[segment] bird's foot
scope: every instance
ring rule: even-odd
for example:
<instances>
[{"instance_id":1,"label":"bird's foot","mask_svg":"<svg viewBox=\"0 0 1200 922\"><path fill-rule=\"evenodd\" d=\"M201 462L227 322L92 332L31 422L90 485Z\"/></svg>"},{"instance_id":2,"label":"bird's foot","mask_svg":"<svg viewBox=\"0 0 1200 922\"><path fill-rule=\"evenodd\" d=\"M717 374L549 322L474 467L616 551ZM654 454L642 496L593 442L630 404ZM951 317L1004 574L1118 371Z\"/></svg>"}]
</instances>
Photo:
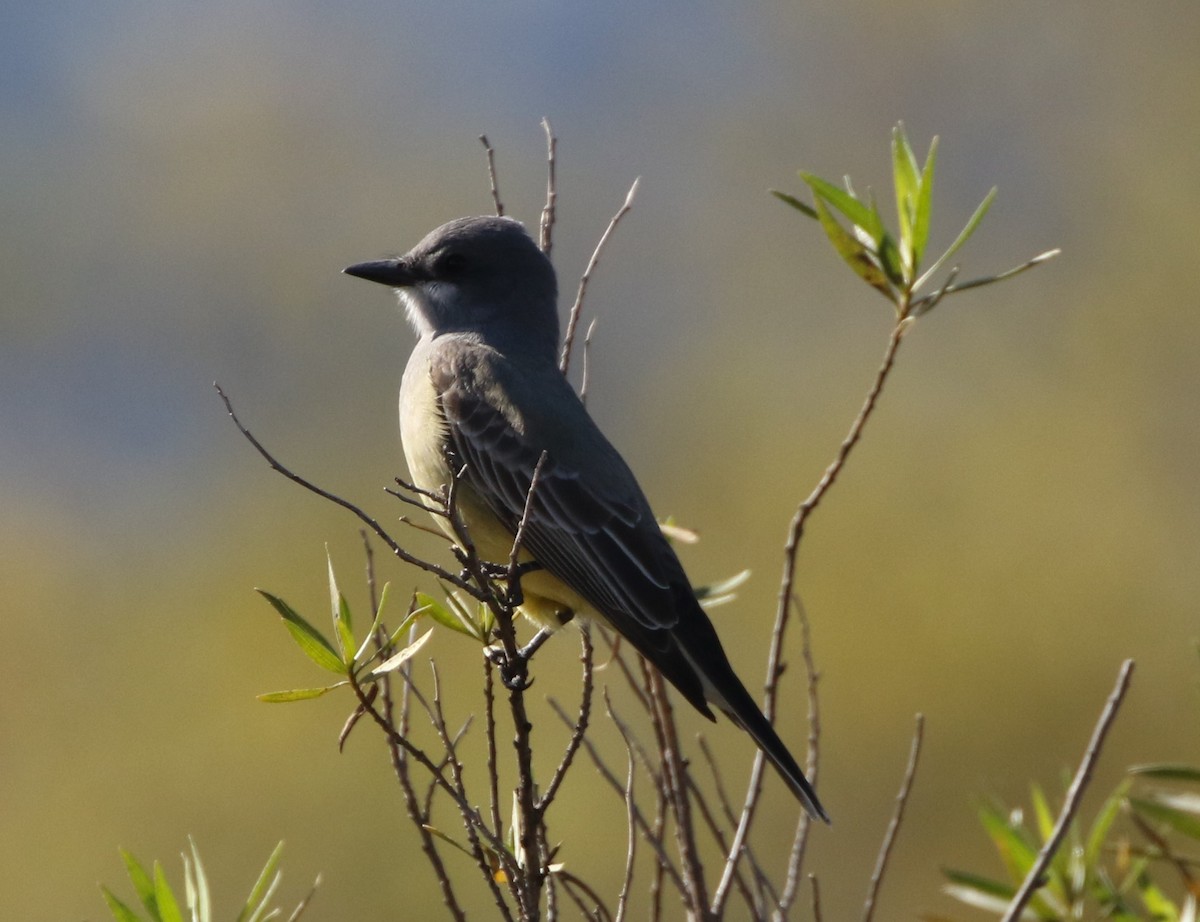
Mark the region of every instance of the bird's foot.
<instances>
[{"instance_id":1,"label":"bird's foot","mask_svg":"<svg viewBox=\"0 0 1200 922\"><path fill-rule=\"evenodd\" d=\"M528 657L525 652L530 645L518 650L515 657L510 658L502 645L496 644L484 648L484 655L488 660L498 671L501 683L506 688L511 691L523 691L529 688L533 682L533 678L528 676Z\"/></svg>"}]
</instances>

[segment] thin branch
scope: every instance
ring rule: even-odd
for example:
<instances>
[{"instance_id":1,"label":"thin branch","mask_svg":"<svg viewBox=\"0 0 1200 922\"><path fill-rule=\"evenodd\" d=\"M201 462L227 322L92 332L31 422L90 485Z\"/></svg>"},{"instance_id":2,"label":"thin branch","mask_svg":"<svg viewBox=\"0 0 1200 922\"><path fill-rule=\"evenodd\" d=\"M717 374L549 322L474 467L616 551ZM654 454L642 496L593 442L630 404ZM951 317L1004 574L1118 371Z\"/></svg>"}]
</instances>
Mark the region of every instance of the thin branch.
<instances>
[{"instance_id":1,"label":"thin branch","mask_svg":"<svg viewBox=\"0 0 1200 922\"><path fill-rule=\"evenodd\" d=\"M602 251L620 221L630 211L640 181L640 177L634 181L627 194L625 201L612 218L597 244L580 280L575 301L570 311L560 359L560 369L565 375L568 369L574 340L588 284L592 273L598 264Z\"/></svg>"},{"instance_id":2,"label":"thin branch","mask_svg":"<svg viewBox=\"0 0 1200 922\"><path fill-rule=\"evenodd\" d=\"M587 392L589 381L590 363L589 358L593 334L599 318L593 318L586 329L582 353L582 369L579 395L582 402L586 405Z\"/></svg>"},{"instance_id":3,"label":"thin branch","mask_svg":"<svg viewBox=\"0 0 1200 922\"><path fill-rule=\"evenodd\" d=\"M272 469L313 493L349 511L357 517L401 560L438 577L477 598L481 596L480 590L457 575L436 564L417 557L402 548L382 527L378 522L356 505L316 485L282 465L241 422L234 410L229 398L215 381L214 386L236 427L266 461Z\"/></svg>"},{"instance_id":4,"label":"thin branch","mask_svg":"<svg viewBox=\"0 0 1200 922\"><path fill-rule=\"evenodd\" d=\"M654 725L659 737L660 752L664 769L663 777L675 823L675 832L686 886L685 899L694 918L701 921L715 917L709 913L703 862L700 857L696 840L687 781L687 768L680 746L672 707L660 673L642 659L641 664L646 677L653 709Z\"/></svg>"},{"instance_id":5,"label":"thin branch","mask_svg":"<svg viewBox=\"0 0 1200 922\"><path fill-rule=\"evenodd\" d=\"M429 814L424 811L412 782L405 751L398 741L408 733L409 691L411 679L411 661L402 667L403 689L401 697L400 715L397 723L391 685L392 674L385 673L378 684L383 688L379 696L383 706L382 716L388 731L385 736L393 771L401 787L407 814L418 832L422 849L437 879L444 904L455 922L466 922L466 915L459 903L444 863L428 828ZM386 642L388 634L381 624L376 636L376 647L381 653L388 649ZM416 606L415 595L409 607L409 615ZM372 605L377 609L377 602Z\"/></svg>"},{"instance_id":6,"label":"thin branch","mask_svg":"<svg viewBox=\"0 0 1200 922\"><path fill-rule=\"evenodd\" d=\"M569 892L575 887L592 901L596 908L595 917L606 922L612 922L613 916L596 891L580 878L564 870L560 870L554 875L563 885L565 890Z\"/></svg>"},{"instance_id":7,"label":"thin branch","mask_svg":"<svg viewBox=\"0 0 1200 922\"><path fill-rule=\"evenodd\" d=\"M806 521L836 480L874 410L895 362L896 355L909 324L906 311L902 310L889 338L882 361L862 406L832 461L811 493L797 508L790 525L784 549L785 560L778 599L777 613L768 654L764 715L773 722L776 704L778 685L783 670L782 647L793 599L797 556ZM721 898L727 895L733 865L739 860L761 793L765 759L761 751L755 757L741 819L717 894ZM719 911L721 903L714 897L714 910Z\"/></svg>"},{"instance_id":8,"label":"thin branch","mask_svg":"<svg viewBox=\"0 0 1200 922\"><path fill-rule=\"evenodd\" d=\"M635 803L632 807L635 822L644 839L655 852L656 861L655 866L661 869L682 895L684 891L683 880L661 841L661 836L656 836L652 827ZM599 774L619 796L624 797L624 787L604 761L590 739L583 737L583 748L587 752ZM567 727L573 727L573 720L555 699L548 699L548 704ZM613 719L619 730L622 726L614 714Z\"/></svg>"},{"instance_id":9,"label":"thin branch","mask_svg":"<svg viewBox=\"0 0 1200 922\"><path fill-rule=\"evenodd\" d=\"M808 735L805 774L812 785L816 785L819 773L821 724L818 688L820 678L812 651L811 626L803 600L797 597L794 603L801 634L801 655L804 663L807 682L808 720ZM801 811L788 860L786 879L780 901L781 918L785 917L798 897L800 880L808 838L812 828L812 822L806 811Z\"/></svg>"},{"instance_id":10,"label":"thin branch","mask_svg":"<svg viewBox=\"0 0 1200 922\"><path fill-rule=\"evenodd\" d=\"M546 136L547 148L547 187L545 204L542 211L540 222L539 247L548 258L553 246L552 235L556 217L556 202L557 198L556 177L557 139L547 118L542 118L541 123Z\"/></svg>"},{"instance_id":11,"label":"thin branch","mask_svg":"<svg viewBox=\"0 0 1200 922\"><path fill-rule=\"evenodd\" d=\"M489 782L489 802L493 831L498 838L503 838L503 823L500 815L499 792L499 776L498 767L493 666L486 656L483 660L484 669L485 721L485 734L487 745L487 770Z\"/></svg>"},{"instance_id":12,"label":"thin branch","mask_svg":"<svg viewBox=\"0 0 1200 922\"><path fill-rule=\"evenodd\" d=\"M627 824L627 847L626 860L622 883L618 896L617 909L614 922L624 922L634 876L638 835L636 821L635 779L636 775L633 749L623 727L614 721L626 747L627 757L627 773L624 794ZM607 713L612 717L613 712L606 685L603 694Z\"/></svg>"},{"instance_id":13,"label":"thin branch","mask_svg":"<svg viewBox=\"0 0 1200 922\"><path fill-rule=\"evenodd\" d=\"M447 793L459 808L468 812L473 817L473 821L482 831L489 847L501 855L507 854L507 849L504 843L492 834L476 810L462 799L453 785L445 776L441 770L423 750L401 735L387 722L383 715L368 701L366 692L353 674L349 674L349 683L358 698L360 705L385 734L388 739L398 745L430 774L433 783ZM515 873L516 867L509 869L511 873Z\"/></svg>"},{"instance_id":14,"label":"thin branch","mask_svg":"<svg viewBox=\"0 0 1200 922\"><path fill-rule=\"evenodd\" d=\"M582 685L581 702L577 720L563 755L537 805L538 812L544 815L549 808L570 767L588 729L594 688L594 647L591 640L589 628L585 625L581 625L580 630L581 643Z\"/></svg>"},{"instance_id":15,"label":"thin branch","mask_svg":"<svg viewBox=\"0 0 1200 922\"><path fill-rule=\"evenodd\" d=\"M813 916L814 922L822 922L822 915L818 880L815 874L810 874L809 878L812 890L811 904L813 912Z\"/></svg>"},{"instance_id":16,"label":"thin branch","mask_svg":"<svg viewBox=\"0 0 1200 922\"><path fill-rule=\"evenodd\" d=\"M941 297L990 284L1011 278L1037 266L1061 254L1059 247L1035 256L1026 262L996 275L979 278L957 285L945 285L939 293L924 296L912 302L912 315L919 316L929 311ZM921 287L926 279L923 277L914 284L914 289Z\"/></svg>"},{"instance_id":17,"label":"thin branch","mask_svg":"<svg viewBox=\"0 0 1200 922\"><path fill-rule=\"evenodd\" d=\"M896 799L896 806L884 838L870 882L868 894L864 904L863 922L871 922L882 882L914 781L923 740L924 718L922 714L918 713L908 761L902 784Z\"/></svg>"},{"instance_id":18,"label":"thin branch","mask_svg":"<svg viewBox=\"0 0 1200 922\"><path fill-rule=\"evenodd\" d=\"M503 216L505 212L499 193L495 160L495 153L486 135L480 135L479 139L485 148L487 163L487 170L491 194L496 211L496 216Z\"/></svg>"},{"instance_id":19,"label":"thin branch","mask_svg":"<svg viewBox=\"0 0 1200 922\"><path fill-rule=\"evenodd\" d=\"M518 560L531 516L536 491L548 454L544 449L540 455L532 474L521 517L519 521L511 548L508 564L507 577L509 602L515 607L520 605L519 568Z\"/></svg>"},{"instance_id":20,"label":"thin branch","mask_svg":"<svg viewBox=\"0 0 1200 922\"><path fill-rule=\"evenodd\" d=\"M1044 875L1060 844L1074 815L1077 811L1106 737L1128 689L1135 661L1128 659L1123 662L1115 685L1107 700L1073 780L1053 830L1003 917L1002 922L1015 922L1036 891L1046 883Z\"/></svg>"}]
</instances>

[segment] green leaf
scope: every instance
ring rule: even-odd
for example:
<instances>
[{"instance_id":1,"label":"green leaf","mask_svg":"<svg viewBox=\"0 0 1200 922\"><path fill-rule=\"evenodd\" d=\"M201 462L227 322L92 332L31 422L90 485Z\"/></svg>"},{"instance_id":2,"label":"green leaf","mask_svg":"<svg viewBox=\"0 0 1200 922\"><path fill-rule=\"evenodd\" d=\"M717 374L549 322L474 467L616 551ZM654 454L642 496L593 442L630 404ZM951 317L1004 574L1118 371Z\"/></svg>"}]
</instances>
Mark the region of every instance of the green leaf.
<instances>
[{"instance_id":1,"label":"green leaf","mask_svg":"<svg viewBox=\"0 0 1200 922\"><path fill-rule=\"evenodd\" d=\"M931 208L933 183L939 139L936 135L932 140L922 173L918 192L912 232L912 261L914 274L919 269L928 240L931 218Z\"/></svg>"},{"instance_id":2,"label":"green leaf","mask_svg":"<svg viewBox=\"0 0 1200 922\"><path fill-rule=\"evenodd\" d=\"M980 811L980 820L999 853L1009 875L1014 882L1022 881L1036 859L1037 849L1026 837L1023 830L1009 822L1008 818L1001 810L986 804Z\"/></svg>"},{"instance_id":3,"label":"green leaf","mask_svg":"<svg viewBox=\"0 0 1200 922\"><path fill-rule=\"evenodd\" d=\"M1050 838L1055 824L1055 819L1046 800L1044 793L1038 785L1034 784L1031 791L1031 798L1040 839L1044 842Z\"/></svg>"},{"instance_id":4,"label":"green leaf","mask_svg":"<svg viewBox=\"0 0 1200 922\"><path fill-rule=\"evenodd\" d=\"M1133 809L1145 818L1153 821L1162 822L1179 832L1191 838L1200 839L1200 819L1194 815L1156 801L1130 797L1129 803Z\"/></svg>"},{"instance_id":5,"label":"green leaf","mask_svg":"<svg viewBox=\"0 0 1200 922\"><path fill-rule=\"evenodd\" d=\"M142 922L141 918L127 905L118 898L104 885L100 885L101 891L110 912L117 922Z\"/></svg>"},{"instance_id":6,"label":"green leaf","mask_svg":"<svg viewBox=\"0 0 1200 922\"><path fill-rule=\"evenodd\" d=\"M396 653L371 671L372 676L380 675L394 671L399 668L419 651L431 637L433 630L431 629L419 638Z\"/></svg>"},{"instance_id":7,"label":"green leaf","mask_svg":"<svg viewBox=\"0 0 1200 922\"><path fill-rule=\"evenodd\" d=\"M854 272L891 300L892 292L886 275L871 257L870 252L833 217L824 203L823 198L818 196L815 200L819 220L829 239L839 254Z\"/></svg>"},{"instance_id":8,"label":"green leaf","mask_svg":"<svg viewBox=\"0 0 1200 922\"><path fill-rule=\"evenodd\" d=\"M969 872L965 872L947 868L942 868L942 873L954 884L983 893L1009 900L1015 895L1016 890L1014 886L1000 882Z\"/></svg>"},{"instance_id":9,"label":"green leaf","mask_svg":"<svg viewBox=\"0 0 1200 922\"><path fill-rule=\"evenodd\" d=\"M320 697L337 688L347 685L348 681L342 681L329 686L286 690L260 694L256 698L265 703L280 703L312 699Z\"/></svg>"},{"instance_id":10,"label":"green leaf","mask_svg":"<svg viewBox=\"0 0 1200 922\"><path fill-rule=\"evenodd\" d=\"M244 905L237 918L237 922L249 922L259 911L277 884L277 872L281 857L284 843L281 839L277 844L260 873Z\"/></svg>"},{"instance_id":11,"label":"green leaf","mask_svg":"<svg viewBox=\"0 0 1200 922\"><path fill-rule=\"evenodd\" d=\"M336 674L346 674L347 667L329 642L314 628L285 602L280 598L258 588L257 591L267 599L284 621L285 626L305 654L317 665Z\"/></svg>"},{"instance_id":12,"label":"green leaf","mask_svg":"<svg viewBox=\"0 0 1200 922\"><path fill-rule=\"evenodd\" d=\"M1152 763L1128 768L1128 773L1158 780L1200 782L1200 769L1190 766L1177 763Z\"/></svg>"},{"instance_id":13,"label":"green leaf","mask_svg":"<svg viewBox=\"0 0 1200 922\"><path fill-rule=\"evenodd\" d=\"M158 919L162 922L184 922L183 916L160 863L156 861L153 867L154 886L155 898L158 909Z\"/></svg>"},{"instance_id":14,"label":"green leaf","mask_svg":"<svg viewBox=\"0 0 1200 922\"><path fill-rule=\"evenodd\" d=\"M356 664L362 658L373 639L382 619L384 609L389 598L390 582L385 582L380 593L378 607L372 622L361 644L354 654L353 660Z\"/></svg>"},{"instance_id":15,"label":"green leaf","mask_svg":"<svg viewBox=\"0 0 1200 922\"><path fill-rule=\"evenodd\" d=\"M978 207L953 243L913 285L914 291L921 287L941 269L961 247L974 232L992 204L997 194L997 188L993 187Z\"/></svg>"},{"instance_id":16,"label":"green leaf","mask_svg":"<svg viewBox=\"0 0 1200 922\"><path fill-rule=\"evenodd\" d=\"M210 888L202 861L194 839L189 834L188 838L192 861L196 895L194 904L189 898L189 907L194 907L195 911L192 915L200 922L211 922L212 917ZM187 860L185 855L185 865Z\"/></svg>"},{"instance_id":17,"label":"green leaf","mask_svg":"<svg viewBox=\"0 0 1200 922\"><path fill-rule=\"evenodd\" d=\"M770 193L778 199L794 208L812 219L817 219L817 212L810 206L790 194L777 190L771 189Z\"/></svg>"},{"instance_id":18,"label":"green leaf","mask_svg":"<svg viewBox=\"0 0 1200 922\"><path fill-rule=\"evenodd\" d=\"M326 545L332 620L342 663L351 662L351 654L357 646L353 635L351 610L346 599L339 591L330 553Z\"/></svg>"},{"instance_id":19,"label":"green leaf","mask_svg":"<svg viewBox=\"0 0 1200 922\"><path fill-rule=\"evenodd\" d=\"M893 130L892 143L893 176L896 198L900 237L900 254L906 282L912 279L913 264L913 230L920 183L920 173L916 159L900 122Z\"/></svg>"},{"instance_id":20,"label":"green leaf","mask_svg":"<svg viewBox=\"0 0 1200 922\"><path fill-rule=\"evenodd\" d=\"M1100 859L1111 828L1119 814L1128 789L1128 783L1123 783L1104 803L1092 825L1085 844L1085 861L1088 867L1095 867Z\"/></svg>"},{"instance_id":21,"label":"green leaf","mask_svg":"<svg viewBox=\"0 0 1200 922\"><path fill-rule=\"evenodd\" d=\"M455 612L425 593L416 593L416 599L426 615L442 626L477 640L482 640L478 627L471 621L469 616L454 599L450 604L456 606Z\"/></svg>"},{"instance_id":22,"label":"green leaf","mask_svg":"<svg viewBox=\"0 0 1200 922\"><path fill-rule=\"evenodd\" d=\"M904 266L902 258L891 235L885 232L880 240L878 255L884 272L889 280L898 287L907 288L909 281L908 273Z\"/></svg>"},{"instance_id":23,"label":"green leaf","mask_svg":"<svg viewBox=\"0 0 1200 922\"><path fill-rule=\"evenodd\" d=\"M150 875L132 853L119 848L120 855L126 867L127 873L143 906L148 910L152 917L157 918L158 913L154 890L154 885Z\"/></svg>"},{"instance_id":24,"label":"green leaf","mask_svg":"<svg viewBox=\"0 0 1200 922\"><path fill-rule=\"evenodd\" d=\"M854 224L862 228L877 245L883 234L882 222L876 210L870 208L849 193L813 174L801 171L799 175L812 189L819 219L820 211L819 203L821 199L840 212Z\"/></svg>"}]
</instances>

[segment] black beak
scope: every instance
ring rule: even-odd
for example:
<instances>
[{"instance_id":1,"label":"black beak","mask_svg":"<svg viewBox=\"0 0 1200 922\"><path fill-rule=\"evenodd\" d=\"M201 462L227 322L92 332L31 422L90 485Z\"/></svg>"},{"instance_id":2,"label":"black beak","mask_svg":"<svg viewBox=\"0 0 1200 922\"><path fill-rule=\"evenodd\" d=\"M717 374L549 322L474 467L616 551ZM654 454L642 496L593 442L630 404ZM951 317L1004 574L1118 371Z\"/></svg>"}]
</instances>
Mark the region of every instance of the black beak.
<instances>
[{"instance_id":1,"label":"black beak","mask_svg":"<svg viewBox=\"0 0 1200 922\"><path fill-rule=\"evenodd\" d=\"M342 271L345 274L361 278L394 288L402 288L414 285L418 280L402 258L389 259L365 262L349 266Z\"/></svg>"}]
</instances>

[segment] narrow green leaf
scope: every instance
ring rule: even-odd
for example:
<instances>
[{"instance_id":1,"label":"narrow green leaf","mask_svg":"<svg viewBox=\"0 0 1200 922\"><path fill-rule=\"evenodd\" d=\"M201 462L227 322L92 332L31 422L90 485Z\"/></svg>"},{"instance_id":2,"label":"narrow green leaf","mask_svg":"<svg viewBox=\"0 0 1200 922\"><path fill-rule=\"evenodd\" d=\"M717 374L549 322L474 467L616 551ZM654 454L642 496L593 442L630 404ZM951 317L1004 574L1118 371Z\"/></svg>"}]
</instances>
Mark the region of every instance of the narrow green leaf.
<instances>
[{"instance_id":1,"label":"narrow green leaf","mask_svg":"<svg viewBox=\"0 0 1200 922\"><path fill-rule=\"evenodd\" d=\"M473 623L465 612L451 611L448 607L424 593L416 593L417 601L422 608L426 609L424 613L442 626L477 640L482 639L477 625Z\"/></svg>"},{"instance_id":2,"label":"narrow green leaf","mask_svg":"<svg viewBox=\"0 0 1200 922\"><path fill-rule=\"evenodd\" d=\"M281 839L276 845L259 875L244 905L237 918L237 922L248 922L250 917L268 896L273 888L272 881L276 874L281 859L284 843Z\"/></svg>"},{"instance_id":3,"label":"narrow green leaf","mask_svg":"<svg viewBox=\"0 0 1200 922\"><path fill-rule=\"evenodd\" d=\"M965 872L947 868L942 868L942 873L953 883L983 893L1003 898L1007 900L1012 898L1017 890L1014 886L1000 882L969 872Z\"/></svg>"},{"instance_id":4,"label":"narrow green leaf","mask_svg":"<svg viewBox=\"0 0 1200 922\"><path fill-rule=\"evenodd\" d=\"M257 699L265 703L280 703L312 699L320 697L337 688L347 685L348 681L342 681L329 686L286 690L279 691L257 695Z\"/></svg>"},{"instance_id":5,"label":"narrow green leaf","mask_svg":"<svg viewBox=\"0 0 1200 922\"><path fill-rule=\"evenodd\" d=\"M1120 812L1128 787L1127 783L1119 786L1105 802L1093 822L1085 843L1085 861L1088 867L1095 867L1099 861L1112 826Z\"/></svg>"},{"instance_id":6,"label":"narrow green leaf","mask_svg":"<svg viewBox=\"0 0 1200 922\"><path fill-rule=\"evenodd\" d=\"M358 663L364 655L368 647L371 643L380 624L386 604L389 598L390 582L385 582L380 592L378 607L376 611L372 622L361 644L354 653L353 662Z\"/></svg>"},{"instance_id":7,"label":"narrow green leaf","mask_svg":"<svg viewBox=\"0 0 1200 922\"><path fill-rule=\"evenodd\" d=\"M283 620L286 627L302 650L314 663L327 670L339 674L346 674L346 667L332 645L314 628L285 602L280 598L258 588L257 591L266 598Z\"/></svg>"},{"instance_id":8,"label":"narrow green leaf","mask_svg":"<svg viewBox=\"0 0 1200 922\"><path fill-rule=\"evenodd\" d=\"M419 651L431 637L433 630L431 629L412 643L405 647L372 670L370 674L374 676L392 672L399 668Z\"/></svg>"},{"instance_id":9,"label":"narrow green leaf","mask_svg":"<svg viewBox=\"0 0 1200 922\"><path fill-rule=\"evenodd\" d=\"M357 645L353 636L351 610L343 594L339 590L330 553L326 545L332 621L340 655L340 660L344 663L351 661L351 655Z\"/></svg>"},{"instance_id":10,"label":"narrow green leaf","mask_svg":"<svg viewBox=\"0 0 1200 922\"><path fill-rule=\"evenodd\" d=\"M883 272L891 283L899 288L907 288L909 283L909 274L904 265L903 259L890 234L884 232L880 241L878 253Z\"/></svg>"},{"instance_id":11,"label":"narrow green leaf","mask_svg":"<svg viewBox=\"0 0 1200 922\"><path fill-rule=\"evenodd\" d=\"M1050 838L1055 824L1055 818L1049 807L1044 794L1039 785L1033 784L1031 788L1031 800L1033 805L1035 818L1040 839L1044 842Z\"/></svg>"},{"instance_id":12,"label":"narrow green leaf","mask_svg":"<svg viewBox=\"0 0 1200 922\"><path fill-rule=\"evenodd\" d=\"M1145 907L1153 919L1163 922L1176 922L1179 917L1178 909L1166 896L1148 874L1143 873L1139 878L1137 884L1138 893Z\"/></svg>"},{"instance_id":13,"label":"narrow green leaf","mask_svg":"<svg viewBox=\"0 0 1200 922\"><path fill-rule=\"evenodd\" d=\"M156 861L153 867L155 897L158 909L158 916L159 922L184 922L183 916L160 863Z\"/></svg>"},{"instance_id":14,"label":"narrow green leaf","mask_svg":"<svg viewBox=\"0 0 1200 922\"><path fill-rule=\"evenodd\" d=\"M1175 830L1191 838L1200 839L1200 819L1193 815L1162 803L1146 799L1130 797L1128 802L1134 810L1147 819L1165 823Z\"/></svg>"},{"instance_id":15,"label":"narrow green leaf","mask_svg":"<svg viewBox=\"0 0 1200 922\"><path fill-rule=\"evenodd\" d=\"M980 811L980 819L993 843L997 849L1011 879L1015 882L1022 881L1036 859L1037 849L1026 837L1023 830L1011 824L1007 816L994 807L984 806Z\"/></svg>"},{"instance_id":16,"label":"narrow green leaf","mask_svg":"<svg viewBox=\"0 0 1200 922\"><path fill-rule=\"evenodd\" d=\"M928 240L931 218L932 192L939 140L936 135L932 140L922 172L917 197L912 233L912 261L914 275L919 269Z\"/></svg>"},{"instance_id":17,"label":"narrow green leaf","mask_svg":"<svg viewBox=\"0 0 1200 922\"><path fill-rule=\"evenodd\" d=\"M854 272L890 299L892 295L887 276L872 259L868 251L862 244L843 228L826 207L823 197L817 196L815 200L820 222L832 244L839 254Z\"/></svg>"},{"instance_id":18,"label":"narrow green leaf","mask_svg":"<svg viewBox=\"0 0 1200 922\"><path fill-rule=\"evenodd\" d=\"M99 885L109 910L116 922L142 922L141 918L127 905L118 898L104 885Z\"/></svg>"},{"instance_id":19,"label":"narrow green leaf","mask_svg":"<svg viewBox=\"0 0 1200 922\"><path fill-rule=\"evenodd\" d=\"M773 196L809 217L813 219L817 219L817 213L815 209L790 194L777 190L771 189L770 192Z\"/></svg>"},{"instance_id":20,"label":"narrow green leaf","mask_svg":"<svg viewBox=\"0 0 1200 922\"><path fill-rule=\"evenodd\" d=\"M918 165L901 123L893 129L892 144L893 176L899 224L900 243L899 250L907 281L912 279L913 257L913 232L920 179Z\"/></svg>"},{"instance_id":21,"label":"narrow green leaf","mask_svg":"<svg viewBox=\"0 0 1200 922\"><path fill-rule=\"evenodd\" d=\"M997 897L969 888L951 884L943 886L943 893L963 903L1001 916L1006 909L1010 900Z\"/></svg>"},{"instance_id":22,"label":"narrow green leaf","mask_svg":"<svg viewBox=\"0 0 1200 922\"><path fill-rule=\"evenodd\" d=\"M183 867L185 894L185 899L184 903L190 919L194 922L201 922L198 912L198 890L196 885L192 863L186 852L181 852Z\"/></svg>"},{"instance_id":23,"label":"narrow green leaf","mask_svg":"<svg viewBox=\"0 0 1200 922\"><path fill-rule=\"evenodd\" d=\"M188 839L194 870L194 875L196 890L196 913L199 922L211 922L211 898L210 889L206 873L197 847L193 838L189 834Z\"/></svg>"},{"instance_id":24,"label":"narrow green leaf","mask_svg":"<svg viewBox=\"0 0 1200 922\"><path fill-rule=\"evenodd\" d=\"M729 594L746 583L751 575L751 570L746 569L732 576L705 586L695 587L694 592L698 599L703 599L713 596Z\"/></svg>"},{"instance_id":25,"label":"narrow green leaf","mask_svg":"<svg viewBox=\"0 0 1200 922\"><path fill-rule=\"evenodd\" d=\"M145 868L132 853L122 849L118 849L129 877L141 902L151 915L156 918L158 913L152 878Z\"/></svg>"},{"instance_id":26,"label":"narrow green leaf","mask_svg":"<svg viewBox=\"0 0 1200 922\"><path fill-rule=\"evenodd\" d=\"M495 615L491 608L485 603L479 603L478 614L479 612L478 621L480 630L485 643L491 638L495 627Z\"/></svg>"},{"instance_id":27,"label":"narrow green leaf","mask_svg":"<svg viewBox=\"0 0 1200 922\"><path fill-rule=\"evenodd\" d=\"M417 605L405 618L397 628L393 631L389 637L389 646L395 646L401 642L402 635L408 632L416 623L421 617L428 613L429 610L427 606Z\"/></svg>"},{"instance_id":28,"label":"narrow green leaf","mask_svg":"<svg viewBox=\"0 0 1200 922\"><path fill-rule=\"evenodd\" d=\"M799 175L810 187L814 194L814 205L817 205L818 219L820 219L819 199L824 199L826 203L840 211L847 219L867 232L871 240L878 244L883 232L882 222L877 212L860 201L851 194L813 174L802 171Z\"/></svg>"},{"instance_id":29,"label":"narrow green leaf","mask_svg":"<svg viewBox=\"0 0 1200 922\"><path fill-rule=\"evenodd\" d=\"M1127 773L1160 780L1200 782L1200 769L1190 766L1177 763L1152 763L1130 767Z\"/></svg>"},{"instance_id":30,"label":"narrow green leaf","mask_svg":"<svg viewBox=\"0 0 1200 922\"><path fill-rule=\"evenodd\" d=\"M918 278L913 287L914 291L921 287L943 267L961 247L974 232L992 204L997 194L997 188L993 187L978 207L953 243L935 262L929 269Z\"/></svg>"}]
</instances>

